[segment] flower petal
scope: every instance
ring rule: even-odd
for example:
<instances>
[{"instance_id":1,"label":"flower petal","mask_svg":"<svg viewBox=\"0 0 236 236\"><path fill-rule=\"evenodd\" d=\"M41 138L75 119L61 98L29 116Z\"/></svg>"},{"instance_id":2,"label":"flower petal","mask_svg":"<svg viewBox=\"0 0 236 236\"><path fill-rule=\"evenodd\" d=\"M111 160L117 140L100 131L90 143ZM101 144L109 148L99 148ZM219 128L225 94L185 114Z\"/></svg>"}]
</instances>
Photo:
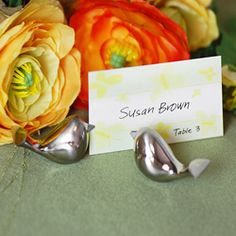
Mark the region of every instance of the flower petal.
<instances>
[{"instance_id":1,"label":"flower petal","mask_svg":"<svg viewBox=\"0 0 236 236\"><path fill-rule=\"evenodd\" d=\"M70 53L65 57L61 60L61 64L60 65L63 71L66 78L70 78L70 80L65 80L65 84L64 84L59 104L57 105L58 109L65 108L69 106L67 105L72 105L78 94L78 90L80 90L81 83L80 80L80 54L78 50L74 49L72 49Z\"/></svg>"}]
</instances>

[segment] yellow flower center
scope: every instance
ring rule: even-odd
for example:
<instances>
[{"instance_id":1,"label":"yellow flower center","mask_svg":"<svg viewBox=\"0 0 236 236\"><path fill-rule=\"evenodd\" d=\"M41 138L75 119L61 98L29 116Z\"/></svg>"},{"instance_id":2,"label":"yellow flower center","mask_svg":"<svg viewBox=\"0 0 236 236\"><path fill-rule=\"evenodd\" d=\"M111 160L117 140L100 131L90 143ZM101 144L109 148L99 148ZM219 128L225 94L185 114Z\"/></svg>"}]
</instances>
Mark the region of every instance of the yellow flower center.
<instances>
[{"instance_id":1,"label":"yellow flower center","mask_svg":"<svg viewBox=\"0 0 236 236\"><path fill-rule=\"evenodd\" d=\"M128 42L122 42L118 40L112 40L112 43L111 43L106 51L105 58L105 64L110 66L113 68L119 68L124 67L126 66L133 61L137 60L137 59L139 56L139 52L137 48L132 44Z\"/></svg>"},{"instance_id":2,"label":"yellow flower center","mask_svg":"<svg viewBox=\"0 0 236 236\"><path fill-rule=\"evenodd\" d=\"M38 86L40 82L40 81L39 77L37 73L34 69L31 63L27 62L14 70L11 86L11 90L15 95L16 96L20 98L25 98L31 96L29 95L34 95L38 93L39 91Z\"/></svg>"}]
</instances>

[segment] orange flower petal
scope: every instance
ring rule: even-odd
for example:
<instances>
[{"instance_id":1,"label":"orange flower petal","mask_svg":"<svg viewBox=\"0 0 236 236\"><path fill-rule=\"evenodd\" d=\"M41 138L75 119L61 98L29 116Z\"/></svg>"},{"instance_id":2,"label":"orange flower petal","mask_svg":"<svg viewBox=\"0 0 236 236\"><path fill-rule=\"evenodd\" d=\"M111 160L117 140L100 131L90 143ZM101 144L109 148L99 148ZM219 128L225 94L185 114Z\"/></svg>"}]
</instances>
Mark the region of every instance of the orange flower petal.
<instances>
[{"instance_id":1,"label":"orange flower petal","mask_svg":"<svg viewBox=\"0 0 236 236\"><path fill-rule=\"evenodd\" d=\"M131 66L186 59L189 59L189 50L187 42L187 37L183 29L156 8L143 1L134 1L130 2L126 0L121 1L89 0L80 2L79 8L70 19L70 25L76 30L76 46L81 52L82 58L81 91L74 107L79 107L88 108L88 71L99 70L123 66ZM133 61L127 56L131 54L130 50L133 50ZM133 44L130 41L137 42Z\"/></svg>"}]
</instances>

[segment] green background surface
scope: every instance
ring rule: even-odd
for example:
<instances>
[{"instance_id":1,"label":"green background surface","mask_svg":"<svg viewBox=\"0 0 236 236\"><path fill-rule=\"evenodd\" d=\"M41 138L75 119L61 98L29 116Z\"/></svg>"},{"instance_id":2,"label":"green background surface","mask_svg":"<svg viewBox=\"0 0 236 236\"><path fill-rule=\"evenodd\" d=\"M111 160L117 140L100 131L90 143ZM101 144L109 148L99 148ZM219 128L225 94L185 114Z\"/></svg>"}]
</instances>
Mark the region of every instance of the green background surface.
<instances>
[{"instance_id":1,"label":"green background surface","mask_svg":"<svg viewBox=\"0 0 236 236\"><path fill-rule=\"evenodd\" d=\"M194 180L190 177L167 183L158 183L150 180L143 176L135 166L133 151L127 151L95 156L88 156L77 164L63 166L49 161L38 155L27 150L9 145L0 147L0 236L57 235L110 235L154 235L166 236L175 235L215 235L235 235L236 227L236 118L229 113L225 113L225 136L217 138L171 145L174 152L181 162L187 163L196 158L207 158L211 160L210 166L199 179ZM220 1L220 17L223 21L224 27L227 28L227 23L235 12L234 0Z\"/></svg>"}]
</instances>

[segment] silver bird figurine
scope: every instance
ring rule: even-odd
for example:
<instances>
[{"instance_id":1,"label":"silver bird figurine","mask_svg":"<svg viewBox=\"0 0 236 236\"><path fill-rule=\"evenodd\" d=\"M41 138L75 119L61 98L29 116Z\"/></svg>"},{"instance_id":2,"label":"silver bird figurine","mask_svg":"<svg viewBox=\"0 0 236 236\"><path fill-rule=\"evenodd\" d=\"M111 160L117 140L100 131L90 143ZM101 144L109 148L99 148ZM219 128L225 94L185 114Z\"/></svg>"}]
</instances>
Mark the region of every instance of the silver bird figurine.
<instances>
[{"instance_id":1,"label":"silver bird figurine","mask_svg":"<svg viewBox=\"0 0 236 236\"><path fill-rule=\"evenodd\" d=\"M138 167L144 175L153 180L162 182L167 181L174 180L181 177L191 174L195 179L206 169L210 162L209 160L205 159L194 159L186 168L182 163L178 161L171 149L164 139L155 130L148 128L144 128L138 131L132 131L131 135L135 140L135 160Z\"/></svg>"},{"instance_id":2,"label":"silver bird figurine","mask_svg":"<svg viewBox=\"0 0 236 236\"><path fill-rule=\"evenodd\" d=\"M14 143L18 146L24 147L29 149L43 156L52 161L63 164L68 164L76 162L83 158L85 155L88 147L89 139L89 133L95 126L88 124L83 121L76 115L71 115L66 118L60 123L52 127L48 127L28 134L25 129L16 126L13 130L13 137Z\"/></svg>"}]
</instances>

